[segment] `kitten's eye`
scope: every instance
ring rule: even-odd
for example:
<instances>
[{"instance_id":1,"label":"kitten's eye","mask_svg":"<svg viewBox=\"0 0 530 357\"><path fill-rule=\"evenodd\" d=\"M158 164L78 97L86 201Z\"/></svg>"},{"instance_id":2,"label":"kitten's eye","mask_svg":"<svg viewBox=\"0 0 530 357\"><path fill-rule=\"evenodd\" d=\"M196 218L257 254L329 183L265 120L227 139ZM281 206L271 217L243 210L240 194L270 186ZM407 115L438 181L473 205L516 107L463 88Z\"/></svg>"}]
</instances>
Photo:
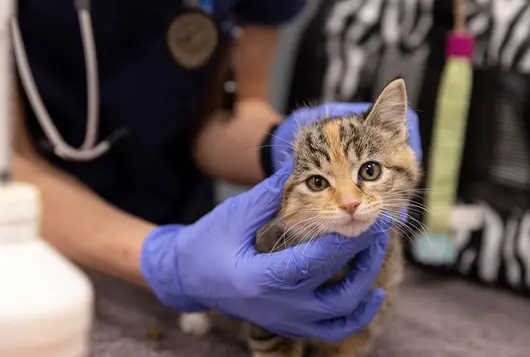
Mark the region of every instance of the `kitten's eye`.
<instances>
[{"instance_id":1,"label":"kitten's eye","mask_svg":"<svg viewBox=\"0 0 530 357\"><path fill-rule=\"evenodd\" d=\"M316 175L311 177L306 181L306 183L310 190L318 192L318 191L322 191L330 186L329 182L324 178L322 176Z\"/></svg>"},{"instance_id":2,"label":"kitten's eye","mask_svg":"<svg viewBox=\"0 0 530 357\"><path fill-rule=\"evenodd\" d=\"M359 176L362 180L367 181L372 181L377 180L380 176L382 171L381 167L378 163L374 162L368 162L364 164L360 168L359 172Z\"/></svg>"}]
</instances>

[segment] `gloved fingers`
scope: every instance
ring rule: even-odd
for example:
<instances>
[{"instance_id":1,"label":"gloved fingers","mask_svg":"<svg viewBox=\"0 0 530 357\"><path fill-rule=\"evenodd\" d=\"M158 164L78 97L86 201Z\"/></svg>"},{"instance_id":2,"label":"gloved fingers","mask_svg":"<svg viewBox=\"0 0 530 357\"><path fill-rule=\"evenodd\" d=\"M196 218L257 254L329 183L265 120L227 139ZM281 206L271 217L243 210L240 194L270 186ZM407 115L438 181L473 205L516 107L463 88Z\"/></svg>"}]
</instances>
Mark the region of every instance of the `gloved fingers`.
<instances>
[{"instance_id":1,"label":"gloved fingers","mask_svg":"<svg viewBox=\"0 0 530 357\"><path fill-rule=\"evenodd\" d=\"M264 263L267 273L266 277L270 280L269 284L285 289L291 290L303 287L310 290L314 289L323 283L343 267L360 252L367 249L376 241L386 246L388 239L388 234L374 227L373 232L368 231L355 238L348 238L335 234L329 234L312 241L274 253L262 255L261 259L268 259Z\"/></svg>"},{"instance_id":2,"label":"gloved fingers","mask_svg":"<svg viewBox=\"0 0 530 357\"><path fill-rule=\"evenodd\" d=\"M363 113L369 109L373 104L369 102L358 102L354 103L348 102L328 102L319 106L324 113L325 117L339 117L351 115L359 115Z\"/></svg>"},{"instance_id":3,"label":"gloved fingers","mask_svg":"<svg viewBox=\"0 0 530 357\"><path fill-rule=\"evenodd\" d=\"M345 316L323 321L316 323L315 332L319 338L332 342L340 341L360 331L371 323L379 311L384 300L385 294L382 289L373 289L363 300L355 311Z\"/></svg>"},{"instance_id":4,"label":"gloved fingers","mask_svg":"<svg viewBox=\"0 0 530 357\"><path fill-rule=\"evenodd\" d=\"M406 224L408 219L409 209L408 205L406 205L399 213L399 221L398 223L402 225Z\"/></svg>"},{"instance_id":5,"label":"gloved fingers","mask_svg":"<svg viewBox=\"0 0 530 357\"><path fill-rule=\"evenodd\" d=\"M246 225L247 234L241 236L249 236L243 238L254 237L259 228L272 219L280 208L283 189L285 184L292 172L294 164L293 158L289 158L280 169L271 176L249 190L237 196L235 200L231 203L232 216L236 216L241 223Z\"/></svg>"},{"instance_id":6,"label":"gloved fingers","mask_svg":"<svg viewBox=\"0 0 530 357\"><path fill-rule=\"evenodd\" d=\"M356 309L373 285L381 268L386 252L387 245L384 239L380 239L372 244L370 248L360 253L354 262L354 265L343 280L335 284L328 286L323 286L316 289L314 293L316 298L319 303L315 308L315 312L320 312L328 316L328 318L343 316Z\"/></svg>"},{"instance_id":7,"label":"gloved fingers","mask_svg":"<svg viewBox=\"0 0 530 357\"><path fill-rule=\"evenodd\" d=\"M371 104L366 102L360 103L336 102L327 102L316 107L299 109L293 112L292 115L293 120L299 125L299 128L311 123L325 118L340 117L352 115L357 115L361 114L370 108Z\"/></svg>"},{"instance_id":8,"label":"gloved fingers","mask_svg":"<svg viewBox=\"0 0 530 357\"><path fill-rule=\"evenodd\" d=\"M338 270L343 265L342 262L346 262L350 259L344 259L345 251L340 249L339 244L335 243L340 239L344 239L332 234L317 239L311 242L305 243L276 252L259 255L263 266L265 285L284 290L296 290L304 287L308 292L312 290L317 286L323 283ZM367 248L369 245L369 239L358 240L355 245L360 250ZM348 252L347 256L351 258L356 254Z\"/></svg>"},{"instance_id":9,"label":"gloved fingers","mask_svg":"<svg viewBox=\"0 0 530 357\"><path fill-rule=\"evenodd\" d=\"M179 241L178 236L181 231L187 227L179 225L165 225L154 228L145 239L142 245L140 257L140 270L143 277L160 302L167 306L179 311L202 311L207 309L205 306L189 297L184 294L181 280L177 276L178 272L175 254L175 243Z\"/></svg>"},{"instance_id":10,"label":"gloved fingers","mask_svg":"<svg viewBox=\"0 0 530 357\"><path fill-rule=\"evenodd\" d=\"M421 144L421 139L419 127L419 119L417 114L410 107L407 112L407 121L409 137L409 143L414 151L415 152L417 161L422 162L423 154Z\"/></svg>"}]
</instances>

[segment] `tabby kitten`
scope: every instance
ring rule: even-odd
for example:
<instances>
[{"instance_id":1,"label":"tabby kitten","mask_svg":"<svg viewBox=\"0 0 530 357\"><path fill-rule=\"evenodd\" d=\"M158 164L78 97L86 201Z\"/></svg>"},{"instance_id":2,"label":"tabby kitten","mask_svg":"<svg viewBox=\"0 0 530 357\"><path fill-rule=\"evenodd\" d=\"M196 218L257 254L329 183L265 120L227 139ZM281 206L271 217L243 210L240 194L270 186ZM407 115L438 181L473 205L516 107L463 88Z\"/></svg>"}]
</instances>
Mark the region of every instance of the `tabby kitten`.
<instances>
[{"instance_id":1,"label":"tabby kitten","mask_svg":"<svg viewBox=\"0 0 530 357\"><path fill-rule=\"evenodd\" d=\"M404 79L396 78L385 87L369 110L360 116L355 116L324 119L301 129L294 144L295 163L293 173L286 183L283 192L282 206L276 218L261 228L257 234L256 247L261 252L275 251L296 245L327 233L335 232L350 237L357 236L368 228L380 214L390 215L394 221L399 220L399 214L410 198L420 178L420 168L413 151L408 142L407 113L407 97ZM403 274L400 228L394 225L390 233L390 242L385 260L374 286L384 289L386 294L382 308L371 324L361 331L338 343L332 343L310 339L290 339L273 334L256 325L246 324L246 338L253 357L300 357L304 356L333 357L360 357L365 355L379 331L388 309L393 301ZM182 316L181 327L188 332L205 332L207 325L206 315L190 314ZM329 283L341 280L348 268L344 268Z\"/></svg>"}]
</instances>

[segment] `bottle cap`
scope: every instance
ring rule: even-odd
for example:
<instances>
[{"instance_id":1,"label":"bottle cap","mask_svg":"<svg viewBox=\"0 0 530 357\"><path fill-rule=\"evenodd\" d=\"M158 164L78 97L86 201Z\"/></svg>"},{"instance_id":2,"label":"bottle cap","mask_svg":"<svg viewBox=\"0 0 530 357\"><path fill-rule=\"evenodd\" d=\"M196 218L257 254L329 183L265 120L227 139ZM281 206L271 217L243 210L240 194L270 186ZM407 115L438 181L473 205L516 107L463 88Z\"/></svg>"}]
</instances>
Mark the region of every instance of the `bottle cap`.
<instances>
[{"instance_id":1,"label":"bottle cap","mask_svg":"<svg viewBox=\"0 0 530 357\"><path fill-rule=\"evenodd\" d=\"M13 241L20 239L33 239L39 235L38 231L41 213L40 196L39 190L34 186L29 184L11 181L6 184L0 185L0 242Z\"/></svg>"}]
</instances>

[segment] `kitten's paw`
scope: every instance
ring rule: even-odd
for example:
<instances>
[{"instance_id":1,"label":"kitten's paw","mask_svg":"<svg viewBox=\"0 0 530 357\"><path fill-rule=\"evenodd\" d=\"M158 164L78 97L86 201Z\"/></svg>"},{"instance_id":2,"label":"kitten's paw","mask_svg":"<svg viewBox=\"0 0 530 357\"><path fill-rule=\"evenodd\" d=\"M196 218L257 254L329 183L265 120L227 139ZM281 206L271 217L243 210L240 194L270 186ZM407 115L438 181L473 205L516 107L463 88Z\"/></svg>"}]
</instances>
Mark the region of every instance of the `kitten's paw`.
<instances>
[{"instance_id":1,"label":"kitten's paw","mask_svg":"<svg viewBox=\"0 0 530 357\"><path fill-rule=\"evenodd\" d=\"M203 313L185 313L180 316L179 322L180 328L184 333L192 335L201 336L206 335L210 330L210 321L207 315Z\"/></svg>"}]
</instances>

